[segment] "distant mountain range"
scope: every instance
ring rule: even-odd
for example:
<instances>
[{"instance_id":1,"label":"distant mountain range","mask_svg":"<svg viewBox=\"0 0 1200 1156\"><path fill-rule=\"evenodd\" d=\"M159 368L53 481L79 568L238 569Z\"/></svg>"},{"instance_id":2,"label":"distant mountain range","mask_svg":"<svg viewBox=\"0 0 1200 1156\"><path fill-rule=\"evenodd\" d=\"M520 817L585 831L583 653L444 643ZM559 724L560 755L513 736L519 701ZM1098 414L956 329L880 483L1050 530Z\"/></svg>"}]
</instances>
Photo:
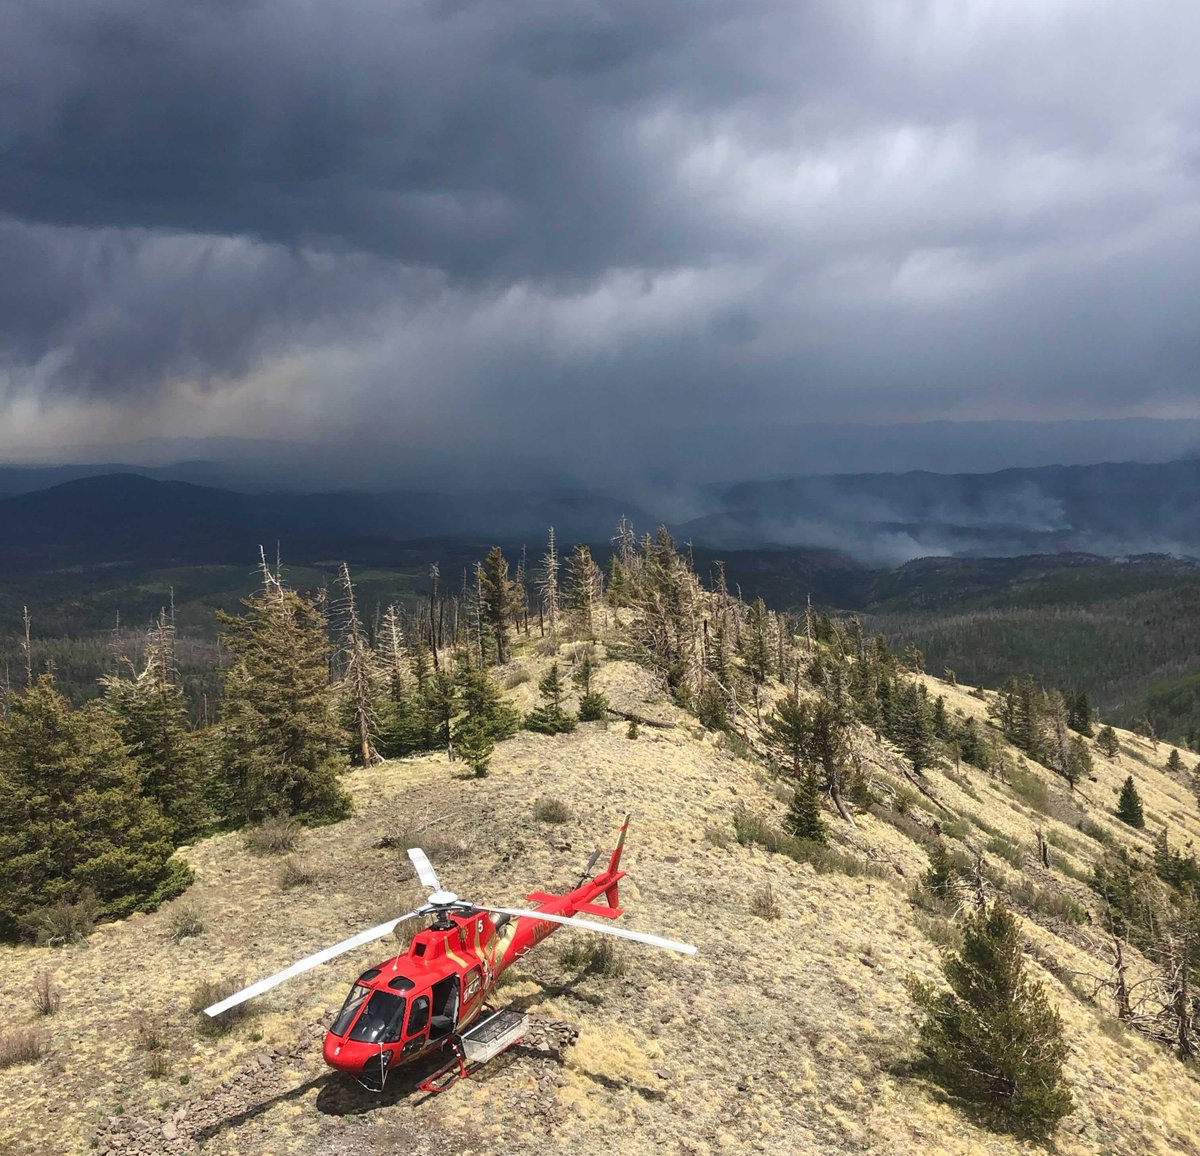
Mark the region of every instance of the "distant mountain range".
<instances>
[{"instance_id":1,"label":"distant mountain range","mask_svg":"<svg viewBox=\"0 0 1200 1156\"><path fill-rule=\"evenodd\" d=\"M192 563L244 561L279 541L292 560L346 557L369 562L386 560L395 543L426 538L525 544L539 554L547 527L555 526L561 542L606 542L623 514L641 531L667 521L678 538L709 552L767 549L809 550L823 568L888 567L924 556L990 557L1077 552L1110 557L1150 553L1200 556L1200 459L1157 464L1128 463L1015 469L986 474L854 474L807 477L695 489L684 497L690 516L673 519L646 503L580 489L537 487L467 493L414 492L246 493L163 477L172 467L128 471L109 466L85 477L71 474L86 467L0 467L0 537L5 567L22 569L153 559Z\"/></svg>"}]
</instances>

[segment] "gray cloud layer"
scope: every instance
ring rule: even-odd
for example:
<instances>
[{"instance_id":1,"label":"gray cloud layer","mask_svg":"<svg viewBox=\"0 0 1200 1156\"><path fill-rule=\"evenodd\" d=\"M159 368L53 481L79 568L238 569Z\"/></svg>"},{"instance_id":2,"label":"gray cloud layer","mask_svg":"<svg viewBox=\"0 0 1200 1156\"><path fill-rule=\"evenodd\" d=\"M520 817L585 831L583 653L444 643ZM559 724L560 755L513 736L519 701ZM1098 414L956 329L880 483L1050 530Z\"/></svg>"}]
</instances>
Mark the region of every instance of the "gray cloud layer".
<instances>
[{"instance_id":1,"label":"gray cloud layer","mask_svg":"<svg viewBox=\"0 0 1200 1156\"><path fill-rule=\"evenodd\" d=\"M1200 8L1170 1L900 0L822 4L775 0L595 0L591 3L333 0L61 0L43 6L0 0L0 268L0 407L172 406L163 426L387 438L500 450L526 442L535 422L577 453L627 458L665 429L945 417L1086 417L1125 413L1200 413L1200 329L1193 320L1200 282Z\"/></svg>"}]
</instances>

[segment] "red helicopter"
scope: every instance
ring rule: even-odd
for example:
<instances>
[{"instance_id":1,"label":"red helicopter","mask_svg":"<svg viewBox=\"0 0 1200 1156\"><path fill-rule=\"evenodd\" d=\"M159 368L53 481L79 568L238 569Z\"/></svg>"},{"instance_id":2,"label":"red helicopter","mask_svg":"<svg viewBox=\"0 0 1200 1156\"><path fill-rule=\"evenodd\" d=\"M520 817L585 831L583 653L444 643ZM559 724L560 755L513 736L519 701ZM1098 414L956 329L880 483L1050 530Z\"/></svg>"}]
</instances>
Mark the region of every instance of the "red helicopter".
<instances>
[{"instance_id":1,"label":"red helicopter","mask_svg":"<svg viewBox=\"0 0 1200 1156\"><path fill-rule=\"evenodd\" d=\"M365 970L357 979L326 1036L323 1051L326 1064L380 1087L392 1069L448 1045L455 1058L419 1085L423 1090L440 1091L519 1040L528 1028L528 1017L509 1009L497 1011L486 1002L502 972L562 925L694 955L694 945L574 918L579 913L614 919L623 913L618 904L618 883L627 874L619 868L629 820L627 816L606 870L590 875L601 852L595 851L576 887L564 894L533 892L526 897L538 905L533 909L486 906L468 902L443 889L425 853L419 847L407 850L421 884L431 891L427 902L417 909L311 955L204 1009L211 1018L335 957L390 934L401 922L431 914L435 921L415 935L405 951Z\"/></svg>"}]
</instances>

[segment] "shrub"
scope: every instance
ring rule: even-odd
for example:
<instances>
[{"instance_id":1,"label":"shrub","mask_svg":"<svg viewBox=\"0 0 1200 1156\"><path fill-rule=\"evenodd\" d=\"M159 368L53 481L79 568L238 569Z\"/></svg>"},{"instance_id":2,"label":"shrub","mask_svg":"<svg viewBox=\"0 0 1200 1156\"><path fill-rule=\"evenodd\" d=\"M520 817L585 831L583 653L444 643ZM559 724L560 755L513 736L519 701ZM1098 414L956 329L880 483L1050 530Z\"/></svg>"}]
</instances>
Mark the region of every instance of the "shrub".
<instances>
[{"instance_id":1,"label":"shrub","mask_svg":"<svg viewBox=\"0 0 1200 1156\"><path fill-rule=\"evenodd\" d=\"M169 1075L171 1069L169 1057L165 1053L157 1052L152 1054L147 1065L147 1076L152 1079L162 1079Z\"/></svg>"},{"instance_id":2,"label":"shrub","mask_svg":"<svg viewBox=\"0 0 1200 1156\"><path fill-rule=\"evenodd\" d=\"M1008 776L1008 783L1014 794L1032 808L1045 812L1050 804L1050 792L1044 781L1035 774L1021 767L1011 767Z\"/></svg>"},{"instance_id":3,"label":"shrub","mask_svg":"<svg viewBox=\"0 0 1200 1156\"><path fill-rule=\"evenodd\" d=\"M280 887L286 889L310 885L316 881L316 872L307 860L293 856L285 861L280 876Z\"/></svg>"},{"instance_id":4,"label":"shrub","mask_svg":"<svg viewBox=\"0 0 1200 1156\"><path fill-rule=\"evenodd\" d=\"M185 938L201 936L205 929L202 915L198 908L189 905L178 909L172 913L169 923L169 932L171 941L178 944Z\"/></svg>"},{"instance_id":5,"label":"shrub","mask_svg":"<svg viewBox=\"0 0 1200 1156\"><path fill-rule=\"evenodd\" d=\"M166 1050L169 1044L169 1040L165 1025L162 1020L148 1014L144 1014L139 1017L137 1029L137 1045L140 1050L153 1053Z\"/></svg>"},{"instance_id":6,"label":"shrub","mask_svg":"<svg viewBox=\"0 0 1200 1156\"><path fill-rule=\"evenodd\" d=\"M635 740L639 737L639 729L637 720L631 718L628 722L626 733L626 739Z\"/></svg>"},{"instance_id":7,"label":"shrub","mask_svg":"<svg viewBox=\"0 0 1200 1156\"><path fill-rule=\"evenodd\" d=\"M580 699L578 716L580 721L586 722L604 720L610 702L604 694L595 690L584 692Z\"/></svg>"},{"instance_id":8,"label":"shrub","mask_svg":"<svg viewBox=\"0 0 1200 1156\"><path fill-rule=\"evenodd\" d=\"M1090 918L1086 908L1068 895L1054 889L1040 887L1029 880L1023 879L1009 889L1009 895L1013 902L1042 914L1080 925L1087 923Z\"/></svg>"},{"instance_id":9,"label":"shrub","mask_svg":"<svg viewBox=\"0 0 1200 1156\"><path fill-rule=\"evenodd\" d=\"M22 1063L34 1062L42 1057L47 1049L45 1039L37 1031L27 1028L19 1028L0 1034L0 1070Z\"/></svg>"},{"instance_id":10,"label":"shrub","mask_svg":"<svg viewBox=\"0 0 1200 1156\"><path fill-rule=\"evenodd\" d=\"M928 852L930 867L921 880L924 889L935 898L942 901L949 901L955 898L961 874L943 842L939 840L929 847Z\"/></svg>"},{"instance_id":11,"label":"shrub","mask_svg":"<svg viewBox=\"0 0 1200 1156\"><path fill-rule=\"evenodd\" d=\"M227 1033L234 1025L243 1020L251 1013L248 1003L238 1004L215 1017L204 1015L204 1008L222 1000L238 991L245 986L244 980L241 976L222 980L204 980L194 988L189 1007L198 1017L197 1030L204 1035L221 1035Z\"/></svg>"},{"instance_id":12,"label":"shrub","mask_svg":"<svg viewBox=\"0 0 1200 1156\"><path fill-rule=\"evenodd\" d=\"M778 920L782 914L781 906L772 887L769 883L755 891L751 899L751 910L754 915L767 920Z\"/></svg>"},{"instance_id":13,"label":"shrub","mask_svg":"<svg viewBox=\"0 0 1200 1156\"><path fill-rule=\"evenodd\" d=\"M534 816L538 821L557 824L568 822L572 817L572 813L568 805L562 800L551 796L537 801L534 808Z\"/></svg>"},{"instance_id":14,"label":"shrub","mask_svg":"<svg viewBox=\"0 0 1200 1156\"><path fill-rule=\"evenodd\" d=\"M1015 868L1022 869L1024 865L1024 851L1018 844L1003 836L997 836L990 839L987 845L987 851L996 854L1007 861Z\"/></svg>"},{"instance_id":15,"label":"shrub","mask_svg":"<svg viewBox=\"0 0 1200 1156\"><path fill-rule=\"evenodd\" d=\"M525 668L518 666L507 673L504 678L504 685L506 689L513 689L532 680L532 674Z\"/></svg>"},{"instance_id":16,"label":"shrub","mask_svg":"<svg viewBox=\"0 0 1200 1156\"><path fill-rule=\"evenodd\" d=\"M32 911L21 920L22 928L28 936L43 946L59 946L82 942L93 932L100 905L92 892L86 890L77 902L60 901Z\"/></svg>"},{"instance_id":17,"label":"shrub","mask_svg":"<svg viewBox=\"0 0 1200 1156\"><path fill-rule=\"evenodd\" d=\"M33 990L33 1003L36 1014L43 1017L51 1016L57 1013L61 1004L61 993L54 985L49 972L41 971L35 980Z\"/></svg>"},{"instance_id":18,"label":"shrub","mask_svg":"<svg viewBox=\"0 0 1200 1156\"><path fill-rule=\"evenodd\" d=\"M624 961L612 940L602 936L594 936L587 940L574 940L565 945L559 956L560 962L564 967L581 970L584 974L593 974L608 977L616 977L624 974L626 967Z\"/></svg>"},{"instance_id":19,"label":"shrub","mask_svg":"<svg viewBox=\"0 0 1200 1156\"><path fill-rule=\"evenodd\" d=\"M1062 1070L1067 1053L1061 1019L1040 984L1026 975L1018 922L1002 904L996 902L971 914L964 923L962 949L943 956L943 971L949 990L913 981L909 988L923 1016L920 1022L921 1068L950 1092L980 1106L992 1127L1045 1140L1074 1105Z\"/></svg>"},{"instance_id":20,"label":"shrub","mask_svg":"<svg viewBox=\"0 0 1200 1156\"><path fill-rule=\"evenodd\" d=\"M281 854L297 850L303 829L297 820L289 816L272 816L263 821L261 825L248 831L245 836L245 844L248 850L258 854Z\"/></svg>"},{"instance_id":21,"label":"shrub","mask_svg":"<svg viewBox=\"0 0 1200 1156\"><path fill-rule=\"evenodd\" d=\"M704 835L707 842L716 847L721 848L727 847L731 841L731 837L725 828L715 825L709 825L705 828Z\"/></svg>"}]
</instances>

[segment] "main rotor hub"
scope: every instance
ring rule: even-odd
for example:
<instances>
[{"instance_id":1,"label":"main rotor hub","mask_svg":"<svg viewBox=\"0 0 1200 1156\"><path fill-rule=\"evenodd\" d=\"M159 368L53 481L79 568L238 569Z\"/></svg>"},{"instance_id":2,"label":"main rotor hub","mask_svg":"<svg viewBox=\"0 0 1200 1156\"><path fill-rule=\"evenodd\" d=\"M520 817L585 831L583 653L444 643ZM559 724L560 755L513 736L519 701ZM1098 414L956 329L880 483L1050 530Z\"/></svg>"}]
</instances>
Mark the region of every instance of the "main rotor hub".
<instances>
[{"instance_id":1,"label":"main rotor hub","mask_svg":"<svg viewBox=\"0 0 1200 1156\"><path fill-rule=\"evenodd\" d=\"M458 903L458 896L452 892L443 890L439 890L430 894L428 898L428 905L439 908L448 908Z\"/></svg>"}]
</instances>

